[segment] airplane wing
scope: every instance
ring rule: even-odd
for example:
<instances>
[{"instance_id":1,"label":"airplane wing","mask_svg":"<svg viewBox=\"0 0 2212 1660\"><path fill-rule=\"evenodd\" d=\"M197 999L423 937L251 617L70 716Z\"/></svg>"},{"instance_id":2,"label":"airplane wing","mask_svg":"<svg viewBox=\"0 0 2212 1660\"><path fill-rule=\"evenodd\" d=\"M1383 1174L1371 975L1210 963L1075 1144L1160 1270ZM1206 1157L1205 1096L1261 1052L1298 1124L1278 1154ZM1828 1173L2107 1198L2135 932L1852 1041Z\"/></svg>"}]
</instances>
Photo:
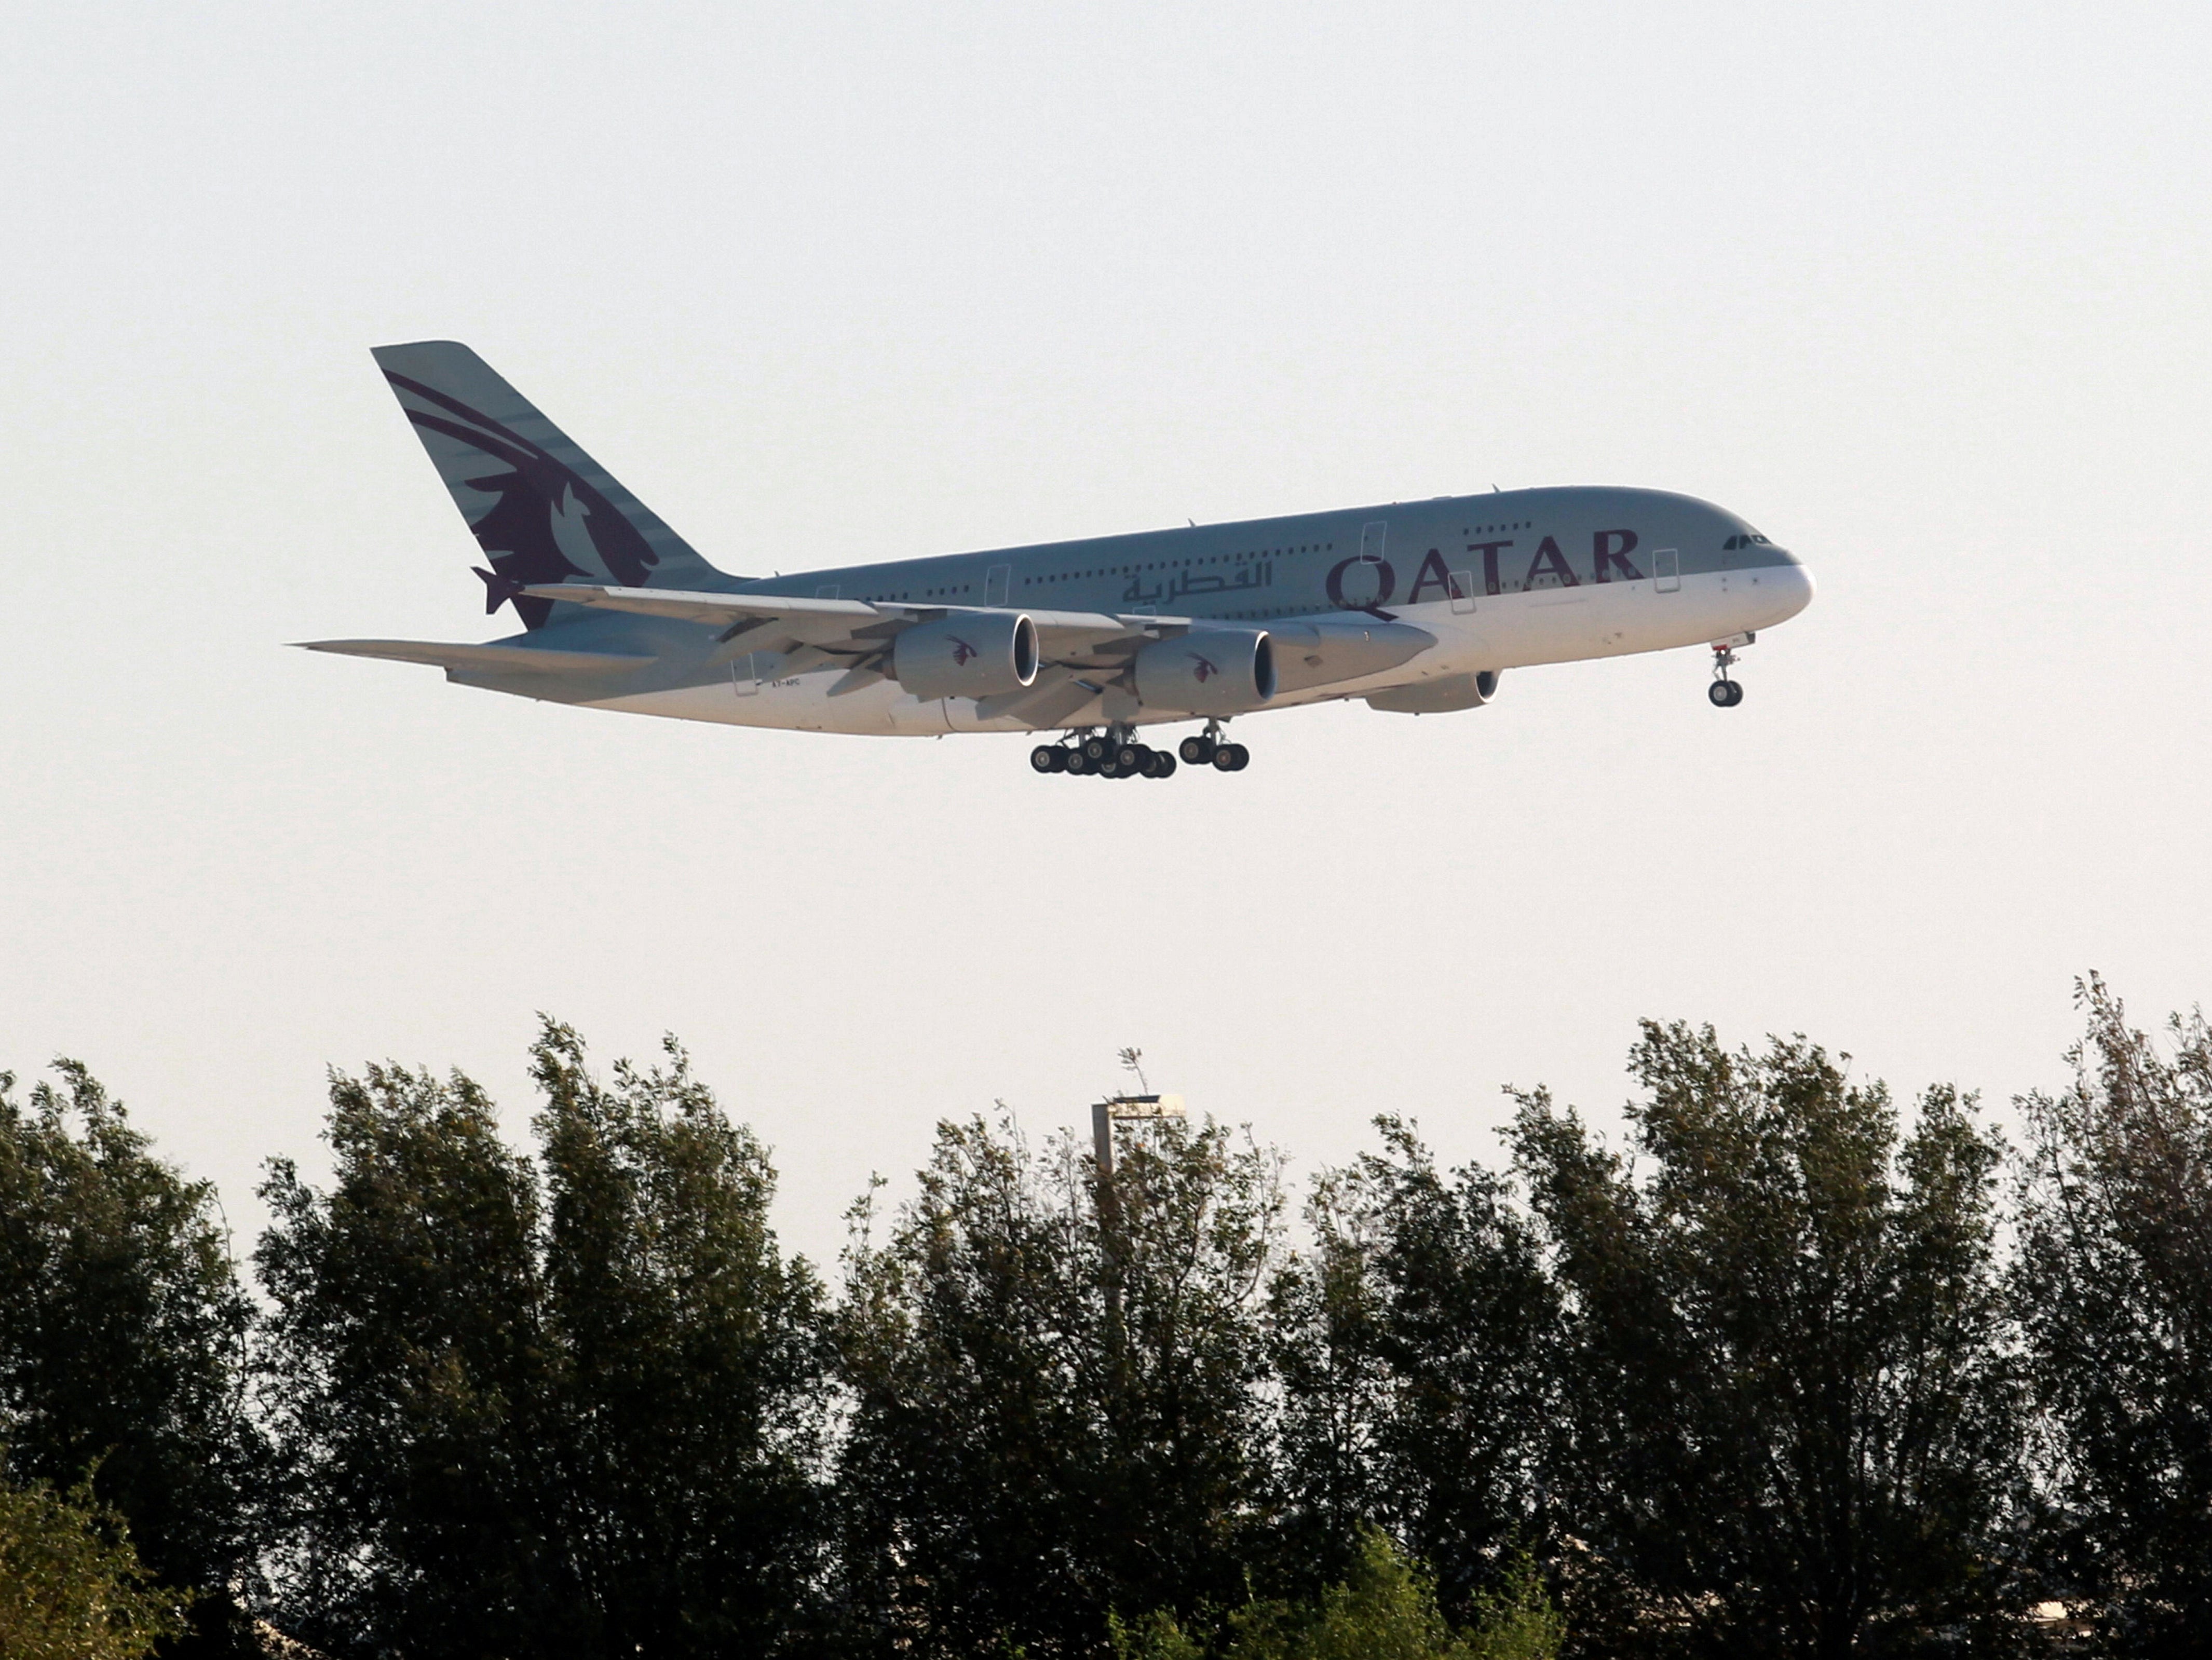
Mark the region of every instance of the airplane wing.
<instances>
[{"instance_id":1,"label":"airplane wing","mask_svg":"<svg viewBox=\"0 0 2212 1660\"><path fill-rule=\"evenodd\" d=\"M707 593L565 583L532 586L523 591L529 597L694 622L722 628L721 642L739 649L811 648L822 654L817 663L836 659L866 660L878 655L899 632L915 623L956 613L997 609L830 599ZM1194 626L1191 618L1024 609L1038 632L1040 652L1048 663L1118 671L1146 641Z\"/></svg>"},{"instance_id":2,"label":"airplane wing","mask_svg":"<svg viewBox=\"0 0 2212 1660\"><path fill-rule=\"evenodd\" d=\"M726 627L773 621L788 624L787 632L836 638L884 618L878 605L864 601L789 596L763 597L649 588L575 584L545 584L523 589L526 597Z\"/></svg>"},{"instance_id":3,"label":"airplane wing","mask_svg":"<svg viewBox=\"0 0 2212 1660\"><path fill-rule=\"evenodd\" d=\"M773 654L780 677L821 668L845 671L829 692L838 697L888 678L890 648L898 633L917 623L988 608L563 583L532 586L527 597L679 620L717 628L721 661L750 651ZM1110 688L1133 695L1133 661L1147 642L1206 626L1189 617L1022 609L1037 630L1041 666L1034 684L979 699L978 714L986 719L1012 718L1036 725L1054 725ZM1436 644L1432 634L1402 623L1323 618L1277 624L1279 683L1286 692L1353 678L1396 666ZM501 643L343 640L302 642L306 649L436 666L451 672L605 675L636 669L655 660L651 654L550 649Z\"/></svg>"},{"instance_id":4,"label":"airplane wing","mask_svg":"<svg viewBox=\"0 0 2212 1660\"><path fill-rule=\"evenodd\" d=\"M726 657L752 650L782 654L781 674L841 667L847 672L830 691L833 697L860 690L888 676L890 648L899 632L919 623L994 608L562 583L534 586L524 591L529 597L690 621L718 628ZM1191 617L1021 609L1036 629L1042 666L1036 684L980 700L979 714L1050 725L1111 685L1133 694L1133 660L1145 644L1208 625ZM1269 625L1277 641L1279 684L1285 692L1343 682L1395 667L1437 644L1435 635L1414 625L1358 617L1307 619Z\"/></svg>"}]
</instances>

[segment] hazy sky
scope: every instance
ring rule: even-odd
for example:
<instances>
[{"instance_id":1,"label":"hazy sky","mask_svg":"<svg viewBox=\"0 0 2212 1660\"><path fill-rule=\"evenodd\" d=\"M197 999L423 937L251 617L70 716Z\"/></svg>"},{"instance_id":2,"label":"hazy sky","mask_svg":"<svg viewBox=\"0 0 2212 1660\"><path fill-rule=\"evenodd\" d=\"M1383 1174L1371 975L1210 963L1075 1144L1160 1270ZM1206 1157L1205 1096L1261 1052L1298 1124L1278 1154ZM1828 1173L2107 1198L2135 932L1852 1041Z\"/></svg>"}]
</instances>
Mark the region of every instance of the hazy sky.
<instances>
[{"instance_id":1,"label":"hazy sky","mask_svg":"<svg viewBox=\"0 0 2212 1660\"><path fill-rule=\"evenodd\" d=\"M282 1152L319 1169L324 1068L386 1057L475 1073L525 1124L524 1049L540 1008L578 1024L604 1060L679 1033L731 1107L777 1149L786 1236L821 1256L871 1171L910 1173L938 1117L1008 1102L1034 1132L1078 1121L1133 1043L1162 1085L1317 1164L1359 1147L1376 1110L1411 1113L1446 1156L1493 1158L1508 1080L1611 1111L1638 1016L1709 1019L1732 1040L1802 1029L1905 1091L1950 1079L1996 1099L2062 1077L2074 976L2101 969L2147 1019L2205 996L2212 322L2212 30L2202 7L1034 6L40 6L17 16L0 75L5 238L0 568L0 1066L83 1057L250 1232L258 1161ZM1601 482L1682 489L1733 508L1810 562L1819 599L1745 655L1741 708L1710 708L1701 652L1517 672L1488 709L1417 720L1340 706L1249 721L1250 770L1125 786L1031 775L1017 738L883 740L760 733L564 709L447 686L435 671L304 654L283 642L341 635L489 638L472 544L367 355L374 343L467 340L713 560L750 573L1523 485Z\"/></svg>"}]
</instances>

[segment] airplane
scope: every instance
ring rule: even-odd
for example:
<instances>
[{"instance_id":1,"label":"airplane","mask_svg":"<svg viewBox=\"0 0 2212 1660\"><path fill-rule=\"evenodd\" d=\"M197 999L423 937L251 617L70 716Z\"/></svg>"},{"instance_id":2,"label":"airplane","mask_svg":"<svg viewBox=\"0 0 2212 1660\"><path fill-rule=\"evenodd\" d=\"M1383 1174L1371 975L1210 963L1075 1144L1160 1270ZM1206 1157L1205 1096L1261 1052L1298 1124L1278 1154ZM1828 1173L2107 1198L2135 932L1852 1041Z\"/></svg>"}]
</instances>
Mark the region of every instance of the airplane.
<instances>
[{"instance_id":1,"label":"airplane","mask_svg":"<svg viewBox=\"0 0 2212 1660\"><path fill-rule=\"evenodd\" d=\"M754 577L727 575L702 557L464 344L428 340L372 352L483 553L486 615L512 607L523 632L484 643L349 639L302 642L307 649L440 666L453 683L571 705L743 726L858 734L1060 733L1030 751L1034 771L1112 778L1171 776L1181 763L1237 773L1250 757L1227 723L1267 711L1357 697L1374 710L1416 715L1471 709L1492 702L1508 669L1705 645L1713 653L1709 700L1721 708L1741 702L1736 653L1810 603L1814 586L1804 563L1731 512L1684 494L1609 486L1527 489ZM1171 749L1140 741L1152 727L1203 722Z\"/></svg>"}]
</instances>

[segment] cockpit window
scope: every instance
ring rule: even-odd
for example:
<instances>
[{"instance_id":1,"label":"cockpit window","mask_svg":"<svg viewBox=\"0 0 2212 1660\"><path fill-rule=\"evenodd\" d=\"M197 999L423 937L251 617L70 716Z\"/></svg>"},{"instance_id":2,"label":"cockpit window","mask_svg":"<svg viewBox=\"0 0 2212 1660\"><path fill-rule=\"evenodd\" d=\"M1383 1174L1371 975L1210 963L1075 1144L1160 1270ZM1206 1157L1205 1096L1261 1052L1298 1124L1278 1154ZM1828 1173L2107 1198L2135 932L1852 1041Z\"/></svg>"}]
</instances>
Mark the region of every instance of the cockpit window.
<instances>
[{"instance_id":1,"label":"cockpit window","mask_svg":"<svg viewBox=\"0 0 2212 1660\"><path fill-rule=\"evenodd\" d=\"M1771 545L1770 538L1758 532L1747 532L1730 537L1723 544L1723 550L1734 550L1753 545Z\"/></svg>"}]
</instances>

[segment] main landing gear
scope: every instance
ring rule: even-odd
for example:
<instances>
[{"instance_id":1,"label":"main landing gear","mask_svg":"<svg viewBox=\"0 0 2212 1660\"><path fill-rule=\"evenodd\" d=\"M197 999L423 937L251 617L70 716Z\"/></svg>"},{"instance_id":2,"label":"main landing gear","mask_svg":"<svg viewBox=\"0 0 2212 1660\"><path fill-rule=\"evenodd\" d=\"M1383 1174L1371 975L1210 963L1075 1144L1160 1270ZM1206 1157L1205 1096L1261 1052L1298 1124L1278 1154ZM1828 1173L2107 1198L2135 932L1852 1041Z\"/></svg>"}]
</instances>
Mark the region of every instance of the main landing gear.
<instances>
[{"instance_id":1,"label":"main landing gear","mask_svg":"<svg viewBox=\"0 0 2212 1660\"><path fill-rule=\"evenodd\" d=\"M1179 746L1179 752L1183 761L1195 766L1210 765L1223 772L1242 771L1249 763L1249 751L1243 745L1221 742L1219 722L1210 721L1203 733L1183 739Z\"/></svg>"},{"instance_id":2,"label":"main landing gear","mask_svg":"<svg viewBox=\"0 0 2212 1660\"><path fill-rule=\"evenodd\" d=\"M1730 678L1729 672L1737 662L1736 647L1752 644L1756 635L1747 634L1714 643L1714 678L1708 689L1709 700L1717 708L1734 708L1741 702L1744 693L1742 685Z\"/></svg>"},{"instance_id":3,"label":"main landing gear","mask_svg":"<svg viewBox=\"0 0 2212 1660\"><path fill-rule=\"evenodd\" d=\"M1030 761L1034 771L1115 778L1140 776L1164 779L1178 770L1177 752L1151 748L1137 741L1132 727L1116 724L1103 730L1079 729L1057 744L1039 745L1030 751ZM1194 766L1210 765L1220 772L1241 771L1249 763L1249 752L1243 745L1219 741L1219 723L1209 721L1205 733L1184 739L1179 746L1182 761Z\"/></svg>"}]
</instances>

